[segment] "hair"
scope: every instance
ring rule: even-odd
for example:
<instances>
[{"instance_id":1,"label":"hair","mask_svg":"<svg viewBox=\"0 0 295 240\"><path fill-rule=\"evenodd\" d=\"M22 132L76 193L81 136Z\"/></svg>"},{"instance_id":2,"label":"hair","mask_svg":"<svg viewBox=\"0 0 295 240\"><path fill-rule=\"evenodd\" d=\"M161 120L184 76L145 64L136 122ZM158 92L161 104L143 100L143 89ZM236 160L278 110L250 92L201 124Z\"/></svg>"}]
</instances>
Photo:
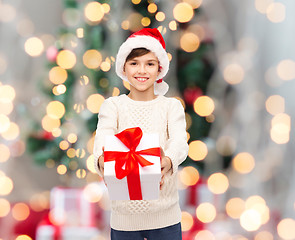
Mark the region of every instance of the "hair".
<instances>
[{"instance_id":1,"label":"hair","mask_svg":"<svg viewBox=\"0 0 295 240\"><path fill-rule=\"evenodd\" d=\"M127 57L125 62L126 62L133 59L137 57L140 57L149 53L150 51L151 53L151 51L145 48L136 48L132 49L132 50Z\"/></svg>"}]
</instances>

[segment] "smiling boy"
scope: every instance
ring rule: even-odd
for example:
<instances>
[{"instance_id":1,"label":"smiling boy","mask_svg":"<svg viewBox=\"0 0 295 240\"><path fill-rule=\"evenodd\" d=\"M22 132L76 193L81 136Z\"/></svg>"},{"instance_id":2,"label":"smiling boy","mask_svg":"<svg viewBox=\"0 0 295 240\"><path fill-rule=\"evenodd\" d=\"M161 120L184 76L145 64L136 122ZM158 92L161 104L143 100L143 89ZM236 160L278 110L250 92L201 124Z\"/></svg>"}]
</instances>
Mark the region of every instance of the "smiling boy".
<instances>
[{"instance_id":1,"label":"smiling boy","mask_svg":"<svg viewBox=\"0 0 295 240\"><path fill-rule=\"evenodd\" d=\"M168 84L161 79L167 74L169 67L169 62L163 37L157 29L145 28L133 34L121 45L116 58L116 72L120 78L130 83L130 91L128 95L123 94L119 96L106 99L100 108L93 152L95 160L95 167L98 173L103 177L104 163L103 147L104 143L104 136L116 134L128 128L140 127L144 133L158 133L162 150L161 157L162 179L160 183L160 195L158 200L111 201L111 240L118 240L135 240L139 239L166 240L170 239L177 240L181 239L181 212L178 201L177 180L177 171L179 164L185 160L188 150L184 109L179 100L162 96L168 91Z\"/></svg>"}]
</instances>

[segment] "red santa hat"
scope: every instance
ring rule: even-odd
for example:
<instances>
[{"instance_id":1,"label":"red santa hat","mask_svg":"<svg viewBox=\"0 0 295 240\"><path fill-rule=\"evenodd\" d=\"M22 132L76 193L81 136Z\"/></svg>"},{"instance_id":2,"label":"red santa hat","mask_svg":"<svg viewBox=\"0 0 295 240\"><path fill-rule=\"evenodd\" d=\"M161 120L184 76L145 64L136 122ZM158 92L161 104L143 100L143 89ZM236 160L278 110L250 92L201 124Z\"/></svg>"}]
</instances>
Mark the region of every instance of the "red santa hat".
<instances>
[{"instance_id":1,"label":"red santa hat","mask_svg":"<svg viewBox=\"0 0 295 240\"><path fill-rule=\"evenodd\" d=\"M124 66L127 57L133 49L138 48L145 48L149 50L155 54L159 61L160 68L160 72L158 76L157 80L154 85L154 91L155 95L165 95L169 88L168 84L162 80L167 73L169 69L169 61L168 56L166 50L165 42L160 32L156 28L150 29L152 28L144 28L139 31L134 33L120 46L116 59L116 72L119 77L124 80L128 81L127 77L124 74Z\"/></svg>"}]
</instances>

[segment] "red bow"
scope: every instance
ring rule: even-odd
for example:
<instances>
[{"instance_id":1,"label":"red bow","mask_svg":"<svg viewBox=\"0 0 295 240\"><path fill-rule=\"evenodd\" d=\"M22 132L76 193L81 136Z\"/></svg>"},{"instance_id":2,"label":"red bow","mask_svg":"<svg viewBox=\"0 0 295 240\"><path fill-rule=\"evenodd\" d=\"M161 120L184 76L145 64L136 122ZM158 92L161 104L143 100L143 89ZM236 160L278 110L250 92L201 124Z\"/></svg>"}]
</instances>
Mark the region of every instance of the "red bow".
<instances>
[{"instance_id":1,"label":"red bow","mask_svg":"<svg viewBox=\"0 0 295 240\"><path fill-rule=\"evenodd\" d=\"M142 200L142 194L140 180L139 169L139 165L142 167L148 166L154 164L144 159L141 155L161 156L161 152L159 147L146 149L140 151L136 151L136 149L139 144L143 134L141 129L139 127L127 129L115 135L129 150L128 152L106 151L104 152L104 156L105 162L111 161L115 161L115 168L116 178L121 179L127 176L127 181L130 200ZM125 164L125 169L122 168Z\"/></svg>"}]
</instances>

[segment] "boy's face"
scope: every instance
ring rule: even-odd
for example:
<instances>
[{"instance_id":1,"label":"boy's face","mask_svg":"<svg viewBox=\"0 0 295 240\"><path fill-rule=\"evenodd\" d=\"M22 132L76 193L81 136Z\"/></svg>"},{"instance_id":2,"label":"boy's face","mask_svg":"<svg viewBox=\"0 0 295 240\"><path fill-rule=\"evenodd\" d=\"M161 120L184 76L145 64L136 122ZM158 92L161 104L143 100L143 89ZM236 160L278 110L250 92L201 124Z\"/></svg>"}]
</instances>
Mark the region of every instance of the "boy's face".
<instances>
[{"instance_id":1,"label":"boy's face","mask_svg":"<svg viewBox=\"0 0 295 240\"><path fill-rule=\"evenodd\" d=\"M128 79L131 85L130 88L131 91L144 92L149 92L154 93L154 83L156 80L160 72L159 69L159 63L157 58L153 52L150 52L140 57L136 57L130 60L125 63L124 72L124 73Z\"/></svg>"}]
</instances>

